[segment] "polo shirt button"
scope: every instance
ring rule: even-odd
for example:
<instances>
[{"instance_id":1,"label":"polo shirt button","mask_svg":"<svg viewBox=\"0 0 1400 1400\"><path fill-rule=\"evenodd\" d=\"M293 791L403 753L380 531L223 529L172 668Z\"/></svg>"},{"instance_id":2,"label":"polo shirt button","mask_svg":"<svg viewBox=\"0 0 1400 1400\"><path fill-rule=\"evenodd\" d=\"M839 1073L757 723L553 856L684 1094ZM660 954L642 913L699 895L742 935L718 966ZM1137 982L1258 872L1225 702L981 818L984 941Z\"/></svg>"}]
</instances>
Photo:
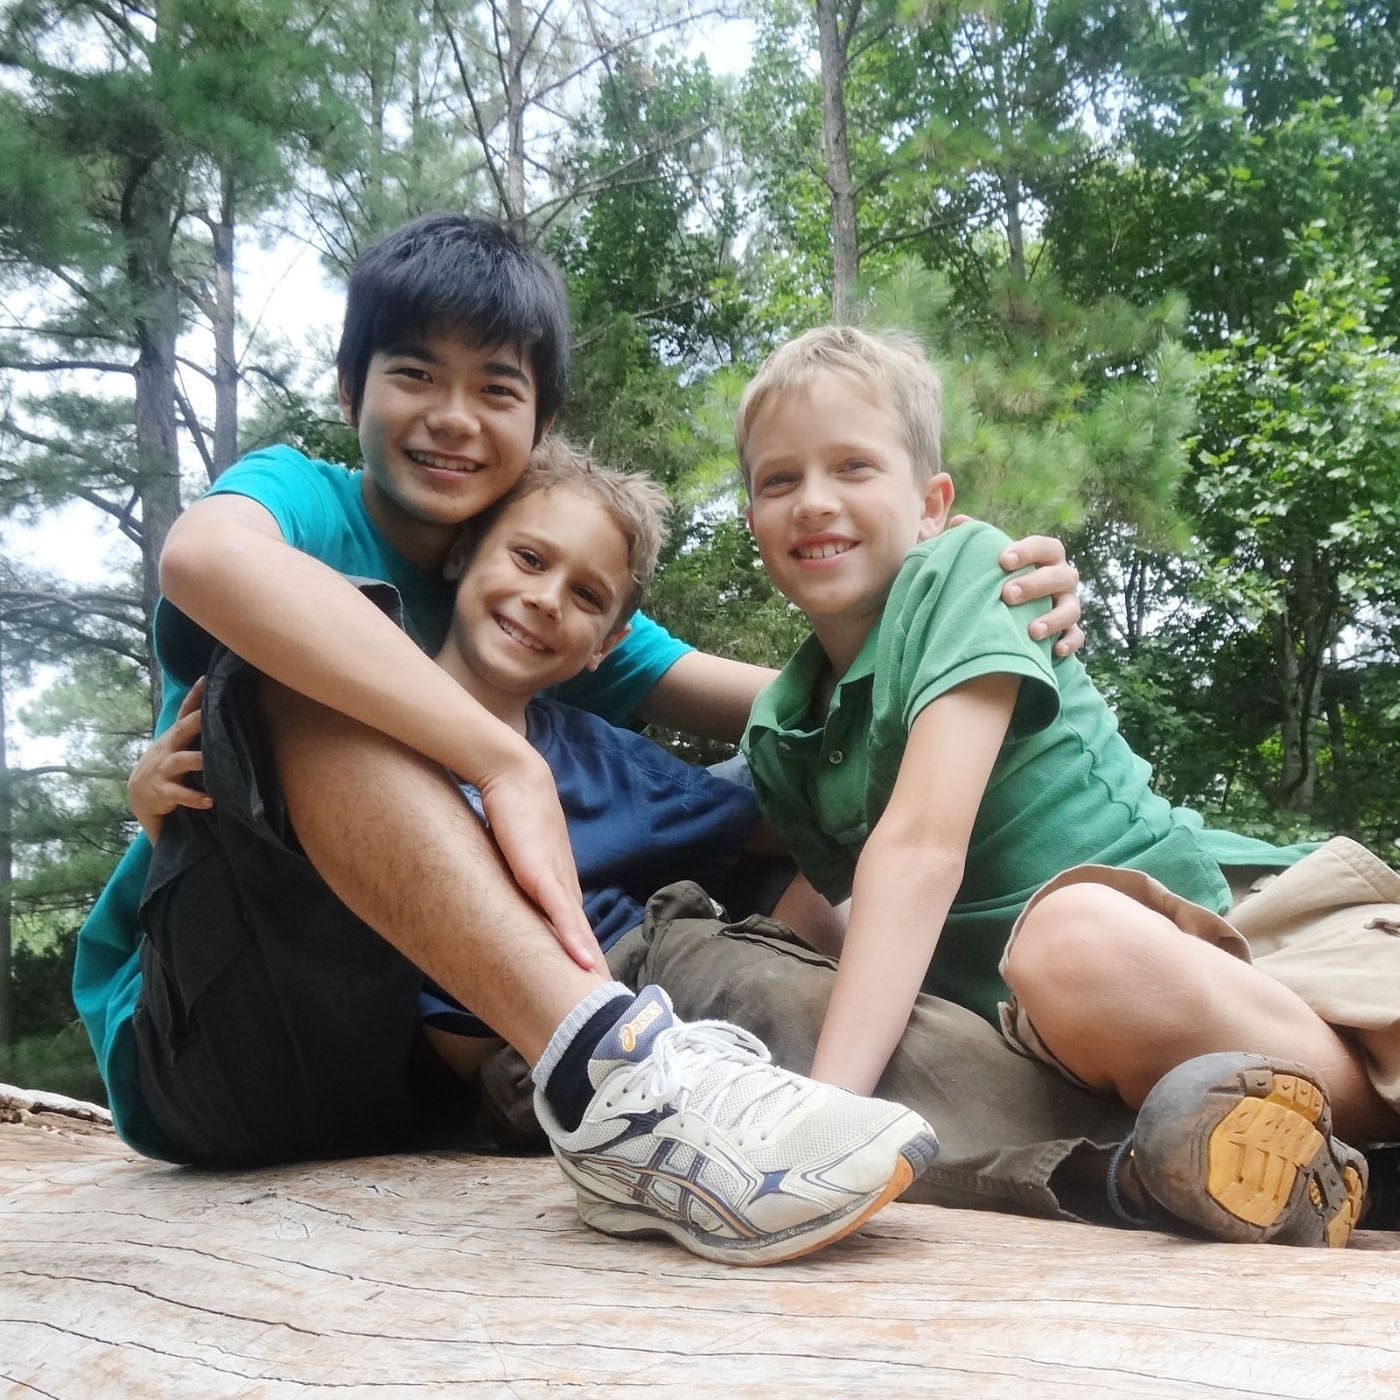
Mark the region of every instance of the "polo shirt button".
<instances>
[{"instance_id":1,"label":"polo shirt button","mask_svg":"<svg viewBox=\"0 0 1400 1400\"><path fill-rule=\"evenodd\" d=\"M844 753L840 750L835 750L829 756L829 762L833 765L838 765L844 760Z\"/></svg>"}]
</instances>

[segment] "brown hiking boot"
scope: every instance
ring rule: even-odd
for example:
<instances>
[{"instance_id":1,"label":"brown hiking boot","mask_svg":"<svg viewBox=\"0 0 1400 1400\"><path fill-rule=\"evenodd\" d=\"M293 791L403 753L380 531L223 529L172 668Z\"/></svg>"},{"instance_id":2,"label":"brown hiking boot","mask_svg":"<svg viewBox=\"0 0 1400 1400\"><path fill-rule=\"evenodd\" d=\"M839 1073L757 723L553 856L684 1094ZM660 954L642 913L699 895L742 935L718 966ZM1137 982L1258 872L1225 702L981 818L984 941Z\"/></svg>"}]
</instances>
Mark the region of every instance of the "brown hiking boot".
<instances>
[{"instance_id":1,"label":"brown hiking boot","mask_svg":"<svg viewBox=\"0 0 1400 1400\"><path fill-rule=\"evenodd\" d=\"M1139 1109L1131 1147L1131 1168L1146 1195L1177 1221L1220 1241L1343 1247L1361 1215L1367 1181L1366 1158L1331 1135L1331 1114L1326 1094L1313 1072L1300 1065L1245 1053L1218 1053L1190 1059L1172 1070L1155 1085Z\"/></svg>"}]
</instances>

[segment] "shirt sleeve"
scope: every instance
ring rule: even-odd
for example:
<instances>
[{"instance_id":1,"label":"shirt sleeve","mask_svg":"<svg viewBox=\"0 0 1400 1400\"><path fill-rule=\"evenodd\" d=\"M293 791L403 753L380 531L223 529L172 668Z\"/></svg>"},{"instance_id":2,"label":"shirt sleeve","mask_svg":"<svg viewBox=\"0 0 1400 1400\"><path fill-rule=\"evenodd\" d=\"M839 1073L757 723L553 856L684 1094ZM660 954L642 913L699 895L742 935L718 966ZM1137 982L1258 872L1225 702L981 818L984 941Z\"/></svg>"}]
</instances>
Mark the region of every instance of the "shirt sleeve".
<instances>
[{"instance_id":1,"label":"shirt sleeve","mask_svg":"<svg viewBox=\"0 0 1400 1400\"><path fill-rule=\"evenodd\" d=\"M1007 674L1022 680L1007 738L1017 740L1046 727L1059 711L1059 696L1051 659L1051 641L1033 642L1027 630L1031 621L1050 606L1043 600L1008 607L999 596L1007 576L1000 566L999 555L1009 540L991 526L975 523L961 526L914 550L896 582L882 618L877 654L875 712L897 718L906 734L923 708L956 687L984 675Z\"/></svg>"},{"instance_id":2,"label":"shirt sleeve","mask_svg":"<svg viewBox=\"0 0 1400 1400\"><path fill-rule=\"evenodd\" d=\"M314 462L292 449L278 446L249 454L233 465L206 491L205 496L238 495L255 501L270 512L286 542L318 559L326 556L337 519L331 489ZM164 597L158 600L152 625L156 654L166 671L187 688L205 671L217 640Z\"/></svg>"},{"instance_id":3,"label":"shirt sleeve","mask_svg":"<svg viewBox=\"0 0 1400 1400\"><path fill-rule=\"evenodd\" d=\"M625 725L633 721L645 698L671 665L694 648L673 636L664 627L638 611L632 616L629 633L594 672L586 671L546 692L549 698L586 709L614 724Z\"/></svg>"}]
</instances>

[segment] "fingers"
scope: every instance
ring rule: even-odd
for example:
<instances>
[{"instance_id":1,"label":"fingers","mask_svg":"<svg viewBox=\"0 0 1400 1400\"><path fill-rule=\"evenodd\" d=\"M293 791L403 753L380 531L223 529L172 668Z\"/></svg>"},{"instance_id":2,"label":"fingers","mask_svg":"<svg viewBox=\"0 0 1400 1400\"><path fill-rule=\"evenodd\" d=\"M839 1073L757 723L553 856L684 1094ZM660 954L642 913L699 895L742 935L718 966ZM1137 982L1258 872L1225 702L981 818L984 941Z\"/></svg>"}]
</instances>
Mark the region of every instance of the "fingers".
<instances>
[{"instance_id":1,"label":"fingers","mask_svg":"<svg viewBox=\"0 0 1400 1400\"><path fill-rule=\"evenodd\" d=\"M1066 553L1062 541L1054 537L1043 535L1030 535L1014 541L1000 555L1002 567L1009 571L1027 565L1036 567L1066 564ZM1075 571L1075 587L1079 577ZM1044 592L1031 596L1045 596Z\"/></svg>"},{"instance_id":2,"label":"fingers","mask_svg":"<svg viewBox=\"0 0 1400 1400\"><path fill-rule=\"evenodd\" d=\"M196 772L202 772L204 764L202 750L181 749L170 754L164 759L162 771L164 775L173 778Z\"/></svg>"},{"instance_id":3,"label":"fingers","mask_svg":"<svg viewBox=\"0 0 1400 1400\"><path fill-rule=\"evenodd\" d=\"M1075 654L1082 649L1086 641L1086 636L1079 624L1074 624L1066 629L1062 635L1055 643L1053 648L1055 655L1063 657Z\"/></svg>"},{"instance_id":4,"label":"fingers","mask_svg":"<svg viewBox=\"0 0 1400 1400\"><path fill-rule=\"evenodd\" d=\"M200 710L197 706L193 711L187 714L182 714L156 742L163 748L174 750L187 750L191 744L201 731L202 718Z\"/></svg>"},{"instance_id":5,"label":"fingers","mask_svg":"<svg viewBox=\"0 0 1400 1400\"><path fill-rule=\"evenodd\" d=\"M1009 605L1047 597L1053 599L1057 608L1067 605L1070 599L1076 599L1079 580L1078 572L1073 565L1063 561L1057 564L1040 566L1007 582L1002 589L1002 597ZM1068 621L1078 620L1077 607Z\"/></svg>"},{"instance_id":6,"label":"fingers","mask_svg":"<svg viewBox=\"0 0 1400 1400\"><path fill-rule=\"evenodd\" d=\"M585 970L599 970L605 965L601 949L583 911L579 895L571 896L562 887L549 890L541 889L535 899L552 927L561 945L575 963Z\"/></svg>"},{"instance_id":7,"label":"fingers","mask_svg":"<svg viewBox=\"0 0 1400 1400\"><path fill-rule=\"evenodd\" d=\"M179 806L201 810L210 810L214 804L213 799L203 792L179 783L172 782L161 785L159 793L169 804L168 809Z\"/></svg>"},{"instance_id":8,"label":"fingers","mask_svg":"<svg viewBox=\"0 0 1400 1400\"><path fill-rule=\"evenodd\" d=\"M967 523L975 517L964 513L958 513L950 517L947 522L946 528L950 529Z\"/></svg>"},{"instance_id":9,"label":"fingers","mask_svg":"<svg viewBox=\"0 0 1400 1400\"><path fill-rule=\"evenodd\" d=\"M181 720L193 713L197 718L205 688L205 676L200 676L193 684L182 702L177 715L177 720Z\"/></svg>"}]
</instances>

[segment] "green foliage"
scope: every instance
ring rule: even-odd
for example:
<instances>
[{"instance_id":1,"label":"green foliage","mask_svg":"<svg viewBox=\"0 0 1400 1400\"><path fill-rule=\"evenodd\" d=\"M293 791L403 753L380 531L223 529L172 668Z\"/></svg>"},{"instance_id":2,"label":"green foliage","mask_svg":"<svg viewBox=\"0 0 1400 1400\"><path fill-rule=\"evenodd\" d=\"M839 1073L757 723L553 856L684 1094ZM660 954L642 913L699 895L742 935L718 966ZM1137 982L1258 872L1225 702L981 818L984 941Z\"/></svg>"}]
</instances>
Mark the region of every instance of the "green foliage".
<instances>
[{"instance_id":1,"label":"green foliage","mask_svg":"<svg viewBox=\"0 0 1400 1400\"><path fill-rule=\"evenodd\" d=\"M1184 435L1193 421L1193 362L1176 341L1184 309L1172 298L1144 313L1113 297L1084 308L1071 302L1048 275L1028 284L1005 269L992 281L993 294L975 316L962 312L952 283L906 258L868 300L872 323L916 330L941 368L945 393L945 459L966 509L1015 531L1066 529L1088 516L1132 524L1144 540L1166 545L1184 538L1173 500L1185 464Z\"/></svg>"},{"instance_id":2,"label":"green foliage","mask_svg":"<svg viewBox=\"0 0 1400 1400\"><path fill-rule=\"evenodd\" d=\"M86 1035L80 1023L73 1019L70 1006L68 1021L59 1030L33 1034L11 1046L0 1046L0 1081L32 1089L39 1088L83 1101L106 1105L106 1092ZM22 995L20 1004L25 1005L28 999ZM24 991L26 984L21 982L19 990Z\"/></svg>"}]
</instances>

